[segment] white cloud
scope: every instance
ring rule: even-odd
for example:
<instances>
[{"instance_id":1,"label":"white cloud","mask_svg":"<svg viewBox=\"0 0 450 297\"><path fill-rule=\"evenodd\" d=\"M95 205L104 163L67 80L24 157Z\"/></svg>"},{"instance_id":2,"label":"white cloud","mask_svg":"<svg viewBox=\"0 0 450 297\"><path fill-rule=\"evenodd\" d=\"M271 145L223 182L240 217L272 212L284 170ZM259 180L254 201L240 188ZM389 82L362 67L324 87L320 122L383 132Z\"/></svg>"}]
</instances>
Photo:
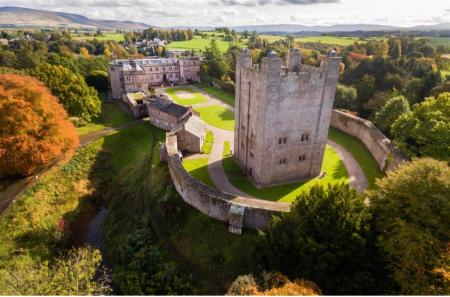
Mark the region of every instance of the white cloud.
<instances>
[{"instance_id":1,"label":"white cloud","mask_svg":"<svg viewBox=\"0 0 450 297\"><path fill-rule=\"evenodd\" d=\"M428 0L425 5L422 0L281 0L140 0L0 0L0 6L20 6L41 9L76 13L95 18L138 21L160 26L193 26L197 25L224 26L259 24L291 23L309 25L317 25L369 23L391 25L408 26L441 22L450 22L450 2L446 0Z\"/></svg>"}]
</instances>

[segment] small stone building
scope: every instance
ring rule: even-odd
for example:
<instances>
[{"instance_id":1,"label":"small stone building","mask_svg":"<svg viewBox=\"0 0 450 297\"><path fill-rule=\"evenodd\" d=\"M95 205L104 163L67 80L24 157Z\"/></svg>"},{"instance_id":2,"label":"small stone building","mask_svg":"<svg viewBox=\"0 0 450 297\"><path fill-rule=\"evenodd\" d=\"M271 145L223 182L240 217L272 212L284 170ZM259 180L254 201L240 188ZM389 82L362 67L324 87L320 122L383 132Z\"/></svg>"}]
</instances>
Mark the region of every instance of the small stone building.
<instances>
[{"instance_id":1,"label":"small stone building","mask_svg":"<svg viewBox=\"0 0 450 297\"><path fill-rule=\"evenodd\" d=\"M183 106L175 103L170 100L162 98L156 98L147 102L147 106L149 118L151 124L164 130L169 131L182 126L185 121L187 121L192 114L192 108Z\"/></svg>"},{"instance_id":2,"label":"small stone building","mask_svg":"<svg viewBox=\"0 0 450 297\"><path fill-rule=\"evenodd\" d=\"M150 100L146 101L149 118L150 123L157 127L167 131L171 131L176 133L180 150L195 153L200 152L202 146L204 142L206 133L206 125L198 116L194 115L191 107L182 106L164 98L153 98Z\"/></svg>"},{"instance_id":3,"label":"small stone building","mask_svg":"<svg viewBox=\"0 0 450 297\"><path fill-rule=\"evenodd\" d=\"M185 122L179 131L176 131L178 144L184 150L191 152L200 152L205 139L207 128L205 123L197 116L193 115Z\"/></svg>"}]
</instances>

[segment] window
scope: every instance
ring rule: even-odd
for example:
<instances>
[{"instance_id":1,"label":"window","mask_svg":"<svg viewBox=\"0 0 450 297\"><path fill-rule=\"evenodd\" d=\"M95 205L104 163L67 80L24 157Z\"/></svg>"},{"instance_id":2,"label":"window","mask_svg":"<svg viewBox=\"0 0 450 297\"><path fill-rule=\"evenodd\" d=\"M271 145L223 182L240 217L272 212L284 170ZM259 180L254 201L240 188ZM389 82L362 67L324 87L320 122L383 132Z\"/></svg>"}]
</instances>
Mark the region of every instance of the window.
<instances>
[{"instance_id":1,"label":"window","mask_svg":"<svg viewBox=\"0 0 450 297\"><path fill-rule=\"evenodd\" d=\"M287 137L281 137L283 138L279 138L278 143L279 144L286 144L287 142Z\"/></svg>"},{"instance_id":2,"label":"window","mask_svg":"<svg viewBox=\"0 0 450 297\"><path fill-rule=\"evenodd\" d=\"M308 141L309 139L309 133L306 132L302 134L301 139L302 143L304 141Z\"/></svg>"},{"instance_id":3,"label":"window","mask_svg":"<svg viewBox=\"0 0 450 297\"><path fill-rule=\"evenodd\" d=\"M287 164L287 159L286 158L282 158L279 160L279 164Z\"/></svg>"},{"instance_id":4,"label":"window","mask_svg":"<svg viewBox=\"0 0 450 297\"><path fill-rule=\"evenodd\" d=\"M282 138L279 138L278 143L278 144L282 144Z\"/></svg>"},{"instance_id":5,"label":"window","mask_svg":"<svg viewBox=\"0 0 450 297\"><path fill-rule=\"evenodd\" d=\"M245 145L244 146L244 142L241 142L241 148L244 149Z\"/></svg>"},{"instance_id":6,"label":"window","mask_svg":"<svg viewBox=\"0 0 450 297\"><path fill-rule=\"evenodd\" d=\"M298 157L298 161L301 162L306 160L306 156L307 155L303 154Z\"/></svg>"}]
</instances>

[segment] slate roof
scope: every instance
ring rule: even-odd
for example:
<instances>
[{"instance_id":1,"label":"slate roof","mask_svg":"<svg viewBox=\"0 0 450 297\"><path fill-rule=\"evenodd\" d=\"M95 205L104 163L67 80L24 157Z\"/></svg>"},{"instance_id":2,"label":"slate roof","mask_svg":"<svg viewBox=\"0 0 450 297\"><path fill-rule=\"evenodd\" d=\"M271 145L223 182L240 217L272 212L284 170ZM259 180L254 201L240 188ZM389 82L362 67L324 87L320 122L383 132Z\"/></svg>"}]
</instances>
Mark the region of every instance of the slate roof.
<instances>
[{"instance_id":1,"label":"slate roof","mask_svg":"<svg viewBox=\"0 0 450 297\"><path fill-rule=\"evenodd\" d=\"M196 116L193 116L189 118L189 119L185 124L185 130L196 136L200 137L205 133L206 129L206 125L201 119Z\"/></svg>"},{"instance_id":2,"label":"slate roof","mask_svg":"<svg viewBox=\"0 0 450 297\"><path fill-rule=\"evenodd\" d=\"M190 109L184 106L180 105L179 105L167 99L162 98L158 98L154 100L153 100L148 103L149 107L160 111L169 114L178 118L180 118L186 114L189 110Z\"/></svg>"}]
</instances>

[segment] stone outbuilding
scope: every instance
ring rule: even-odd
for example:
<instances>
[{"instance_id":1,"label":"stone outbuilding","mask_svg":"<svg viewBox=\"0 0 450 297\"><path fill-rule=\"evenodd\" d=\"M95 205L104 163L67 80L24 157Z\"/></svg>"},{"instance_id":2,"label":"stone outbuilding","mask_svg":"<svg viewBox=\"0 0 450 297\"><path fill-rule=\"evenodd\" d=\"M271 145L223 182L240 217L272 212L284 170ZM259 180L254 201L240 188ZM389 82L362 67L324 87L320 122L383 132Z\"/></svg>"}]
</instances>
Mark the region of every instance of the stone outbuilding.
<instances>
[{"instance_id":1,"label":"stone outbuilding","mask_svg":"<svg viewBox=\"0 0 450 297\"><path fill-rule=\"evenodd\" d=\"M164 98L153 98L150 100L146 101L149 118L150 123L159 128L176 133L179 143L179 147L181 151L187 151L191 153L196 153L200 151L205 139L206 133L206 125L198 116L193 114L192 107L182 106Z\"/></svg>"},{"instance_id":2,"label":"stone outbuilding","mask_svg":"<svg viewBox=\"0 0 450 297\"><path fill-rule=\"evenodd\" d=\"M150 123L157 127L167 131L169 131L178 127L182 126L184 122L188 120L192 115L192 108L183 106L175 103L170 100L163 98L156 98L147 102L147 107L149 118Z\"/></svg>"},{"instance_id":3,"label":"stone outbuilding","mask_svg":"<svg viewBox=\"0 0 450 297\"><path fill-rule=\"evenodd\" d=\"M205 140L207 128L206 124L196 115L192 115L183 125L178 131L175 130L177 137L178 143L181 148L190 152L200 152L202 147Z\"/></svg>"}]
</instances>

